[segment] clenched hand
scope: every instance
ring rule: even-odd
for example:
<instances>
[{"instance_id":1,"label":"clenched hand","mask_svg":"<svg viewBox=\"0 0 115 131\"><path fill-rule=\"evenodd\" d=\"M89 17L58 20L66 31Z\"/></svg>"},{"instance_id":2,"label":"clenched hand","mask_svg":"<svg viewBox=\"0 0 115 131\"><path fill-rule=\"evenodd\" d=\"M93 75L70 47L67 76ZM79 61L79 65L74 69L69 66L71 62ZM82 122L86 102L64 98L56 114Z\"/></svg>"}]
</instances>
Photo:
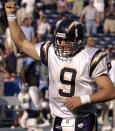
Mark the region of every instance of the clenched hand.
<instances>
[{"instance_id":1,"label":"clenched hand","mask_svg":"<svg viewBox=\"0 0 115 131\"><path fill-rule=\"evenodd\" d=\"M16 2L10 1L12 2L9 2L5 3L5 8L6 14L11 14L15 13L16 9Z\"/></svg>"}]
</instances>

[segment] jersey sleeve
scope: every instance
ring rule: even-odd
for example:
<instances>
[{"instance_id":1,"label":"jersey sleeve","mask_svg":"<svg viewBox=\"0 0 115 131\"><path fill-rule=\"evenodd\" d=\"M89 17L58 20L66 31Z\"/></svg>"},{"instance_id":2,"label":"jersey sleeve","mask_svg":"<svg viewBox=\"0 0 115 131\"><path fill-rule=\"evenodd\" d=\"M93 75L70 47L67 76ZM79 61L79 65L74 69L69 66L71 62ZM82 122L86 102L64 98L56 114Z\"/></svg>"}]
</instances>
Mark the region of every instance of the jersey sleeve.
<instances>
[{"instance_id":1,"label":"jersey sleeve","mask_svg":"<svg viewBox=\"0 0 115 131\"><path fill-rule=\"evenodd\" d=\"M110 60L109 55L108 55L104 52L102 50L98 50L94 55L91 60L90 67L90 71L89 76L92 78L100 76L104 74L107 74L110 69L111 69L111 64Z\"/></svg>"},{"instance_id":2,"label":"jersey sleeve","mask_svg":"<svg viewBox=\"0 0 115 131\"><path fill-rule=\"evenodd\" d=\"M47 42L44 42L36 44L36 48L37 52L41 59L41 61L44 65L48 66L48 50L51 44L51 42L49 41L45 41Z\"/></svg>"}]
</instances>

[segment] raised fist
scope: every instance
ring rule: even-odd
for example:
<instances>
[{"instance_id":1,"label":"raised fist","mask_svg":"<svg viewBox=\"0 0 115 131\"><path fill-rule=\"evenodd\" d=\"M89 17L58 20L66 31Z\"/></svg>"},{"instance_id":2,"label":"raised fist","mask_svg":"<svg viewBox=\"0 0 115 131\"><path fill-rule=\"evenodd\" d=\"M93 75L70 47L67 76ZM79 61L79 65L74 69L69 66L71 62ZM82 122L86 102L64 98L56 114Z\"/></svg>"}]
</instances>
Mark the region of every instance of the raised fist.
<instances>
[{"instance_id":1,"label":"raised fist","mask_svg":"<svg viewBox=\"0 0 115 131\"><path fill-rule=\"evenodd\" d=\"M15 13L16 9L16 3L12 1L10 2L5 3L5 8L6 14L11 14Z\"/></svg>"}]
</instances>

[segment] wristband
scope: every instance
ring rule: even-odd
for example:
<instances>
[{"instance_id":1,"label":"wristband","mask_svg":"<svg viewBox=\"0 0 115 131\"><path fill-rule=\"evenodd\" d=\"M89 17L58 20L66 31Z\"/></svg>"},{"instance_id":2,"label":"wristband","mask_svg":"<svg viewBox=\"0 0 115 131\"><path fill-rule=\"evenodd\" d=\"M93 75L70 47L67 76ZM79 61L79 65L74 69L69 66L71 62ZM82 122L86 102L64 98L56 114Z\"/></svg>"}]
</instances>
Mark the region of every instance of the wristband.
<instances>
[{"instance_id":1,"label":"wristband","mask_svg":"<svg viewBox=\"0 0 115 131\"><path fill-rule=\"evenodd\" d=\"M85 96L80 96L81 101L82 105L87 104L91 102L90 97L89 95L83 95Z\"/></svg>"},{"instance_id":2,"label":"wristband","mask_svg":"<svg viewBox=\"0 0 115 131\"><path fill-rule=\"evenodd\" d=\"M10 21L15 21L16 19L16 15L14 14L7 14L7 20Z\"/></svg>"}]
</instances>

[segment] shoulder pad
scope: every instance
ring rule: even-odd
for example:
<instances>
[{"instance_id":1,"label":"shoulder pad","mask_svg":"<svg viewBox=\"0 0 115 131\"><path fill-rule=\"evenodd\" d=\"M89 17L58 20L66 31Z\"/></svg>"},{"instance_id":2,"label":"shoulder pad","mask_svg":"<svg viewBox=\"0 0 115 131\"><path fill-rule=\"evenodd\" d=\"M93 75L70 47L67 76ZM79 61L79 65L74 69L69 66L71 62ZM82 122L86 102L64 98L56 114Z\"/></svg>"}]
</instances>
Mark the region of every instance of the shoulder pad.
<instances>
[{"instance_id":1,"label":"shoulder pad","mask_svg":"<svg viewBox=\"0 0 115 131\"><path fill-rule=\"evenodd\" d=\"M93 71L97 65L102 59L104 57L107 55L104 51L101 50L97 50L93 56L91 60L90 67L90 71L89 75L91 78L92 74Z\"/></svg>"},{"instance_id":2,"label":"shoulder pad","mask_svg":"<svg viewBox=\"0 0 115 131\"><path fill-rule=\"evenodd\" d=\"M51 41L47 41L43 43L41 47L40 52L41 56L40 54L41 58L42 63L46 65L47 67L48 63L48 50L50 46L52 43Z\"/></svg>"}]
</instances>

